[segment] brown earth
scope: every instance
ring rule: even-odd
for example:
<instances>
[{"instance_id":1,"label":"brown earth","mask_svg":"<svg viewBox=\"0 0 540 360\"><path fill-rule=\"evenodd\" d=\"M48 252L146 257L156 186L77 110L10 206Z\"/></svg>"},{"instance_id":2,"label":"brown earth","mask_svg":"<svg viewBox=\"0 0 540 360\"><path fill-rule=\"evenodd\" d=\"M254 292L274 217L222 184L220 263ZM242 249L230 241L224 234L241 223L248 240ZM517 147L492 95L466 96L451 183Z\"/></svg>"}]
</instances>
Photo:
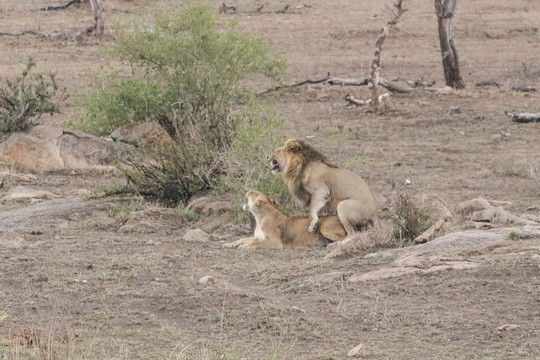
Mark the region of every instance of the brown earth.
<instances>
[{"instance_id":1,"label":"brown earth","mask_svg":"<svg viewBox=\"0 0 540 360\"><path fill-rule=\"evenodd\" d=\"M217 236L227 224L227 212L195 220L163 210L146 208L148 222L108 216L107 208L119 206L120 199L80 201L123 179L113 172L63 172L30 174L3 163L0 168L1 198L18 185L55 194L32 204L29 199L0 202L0 359L46 358L51 359L343 359L355 347L362 344L354 357L370 359L540 359L540 237L520 226L503 234L485 235L485 241L469 247L430 253L427 261L404 264L421 270L383 279L358 281L363 275L402 264L408 260L372 247L343 257L326 258L329 249L299 249L284 251L243 251L220 248L228 236ZM515 124L503 112L540 112L540 94L512 91L512 86L540 86L540 7L533 1L476 0L459 2L454 25L454 39L461 58L466 90L443 93L420 91L405 95L391 95L391 105L383 114L367 113L365 108L346 106L345 94L368 99L368 88L309 85L266 95L287 122L278 132L285 138L315 136L312 143L340 165L363 175L379 197L391 196L409 178L413 192L438 195L453 213L461 202L481 196L513 214L538 222L540 210L540 124ZM367 76L376 36L388 17L387 3L373 0L358 1L290 3L292 11L277 14L288 2L264 2L242 0L235 3L239 13L220 15L220 22L237 21L238 26L281 50L288 60L290 82L334 76L358 78ZM20 37L1 36L0 78L21 73L29 55L37 61L39 71L53 70L69 94L88 91L91 83L81 75L85 70L119 65L102 52L102 47L95 39L47 40L28 35ZM433 3L405 0L408 11L386 41L382 54L381 76L402 86L421 77L444 87ZM2 1L0 31L15 32L34 27L46 33L93 23L87 5L57 12L35 11L53 1ZM174 1L114 1L104 1L106 24L169 9ZM78 114L71 97L62 106L63 114L42 119L43 124L60 126ZM213 235L207 242L183 242L180 237L194 225ZM467 216L456 215L449 232L472 228ZM262 92L271 84L254 82L250 86ZM501 87L474 85L483 81L496 81ZM461 270L439 266L460 263ZM460 113L449 113L450 106L459 106ZM249 13L264 3L261 14ZM120 230L122 222L132 225Z\"/></svg>"}]
</instances>

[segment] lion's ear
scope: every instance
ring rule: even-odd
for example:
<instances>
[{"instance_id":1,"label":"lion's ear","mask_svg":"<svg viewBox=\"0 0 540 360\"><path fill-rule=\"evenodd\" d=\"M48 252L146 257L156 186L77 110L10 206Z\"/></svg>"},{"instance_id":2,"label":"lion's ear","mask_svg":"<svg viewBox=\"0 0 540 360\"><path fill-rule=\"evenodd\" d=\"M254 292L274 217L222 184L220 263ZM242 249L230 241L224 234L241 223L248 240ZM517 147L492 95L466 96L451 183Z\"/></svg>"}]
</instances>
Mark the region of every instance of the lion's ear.
<instances>
[{"instance_id":1,"label":"lion's ear","mask_svg":"<svg viewBox=\"0 0 540 360\"><path fill-rule=\"evenodd\" d=\"M301 149L301 144L299 143L295 140L289 140L285 145L285 150L288 152L299 152Z\"/></svg>"}]
</instances>

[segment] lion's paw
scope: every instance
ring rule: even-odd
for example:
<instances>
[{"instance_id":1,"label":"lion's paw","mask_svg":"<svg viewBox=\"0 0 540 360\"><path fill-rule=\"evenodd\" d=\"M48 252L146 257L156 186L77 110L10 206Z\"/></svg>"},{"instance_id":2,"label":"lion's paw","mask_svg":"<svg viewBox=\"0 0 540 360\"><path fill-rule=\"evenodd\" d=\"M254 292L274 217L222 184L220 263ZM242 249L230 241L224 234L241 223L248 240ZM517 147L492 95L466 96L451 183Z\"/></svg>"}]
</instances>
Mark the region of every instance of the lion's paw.
<instances>
[{"instance_id":1,"label":"lion's paw","mask_svg":"<svg viewBox=\"0 0 540 360\"><path fill-rule=\"evenodd\" d=\"M310 233L317 233L319 230L319 223L318 221L316 222L312 222L309 227L308 230Z\"/></svg>"}]
</instances>

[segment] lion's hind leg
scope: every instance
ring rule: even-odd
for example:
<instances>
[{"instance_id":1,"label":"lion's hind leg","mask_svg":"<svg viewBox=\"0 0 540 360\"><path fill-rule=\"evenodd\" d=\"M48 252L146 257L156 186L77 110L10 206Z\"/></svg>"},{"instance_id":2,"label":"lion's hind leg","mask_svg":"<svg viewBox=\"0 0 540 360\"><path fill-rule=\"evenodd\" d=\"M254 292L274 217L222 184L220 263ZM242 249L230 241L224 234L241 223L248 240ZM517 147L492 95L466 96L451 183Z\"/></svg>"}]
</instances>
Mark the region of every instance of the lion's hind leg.
<instances>
[{"instance_id":1,"label":"lion's hind leg","mask_svg":"<svg viewBox=\"0 0 540 360\"><path fill-rule=\"evenodd\" d=\"M240 245L239 247L242 248L256 248L277 249L283 249L283 244L279 238L271 237L272 236L267 236L262 240L255 239L252 242Z\"/></svg>"},{"instance_id":2,"label":"lion's hind leg","mask_svg":"<svg viewBox=\"0 0 540 360\"><path fill-rule=\"evenodd\" d=\"M361 201L354 199L349 199L343 201L339 203L336 209L339 218L346 231L348 236L352 235L369 225L373 224L373 220L369 209L365 209Z\"/></svg>"}]
</instances>

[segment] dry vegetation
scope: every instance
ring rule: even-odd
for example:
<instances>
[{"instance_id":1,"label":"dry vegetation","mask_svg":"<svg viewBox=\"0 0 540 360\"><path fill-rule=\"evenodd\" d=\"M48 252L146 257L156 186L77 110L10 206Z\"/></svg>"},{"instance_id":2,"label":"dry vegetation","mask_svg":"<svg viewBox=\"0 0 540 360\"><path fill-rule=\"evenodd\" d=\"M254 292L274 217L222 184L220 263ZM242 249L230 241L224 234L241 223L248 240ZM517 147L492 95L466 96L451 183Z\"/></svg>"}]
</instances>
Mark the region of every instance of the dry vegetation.
<instances>
[{"instance_id":1,"label":"dry vegetation","mask_svg":"<svg viewBox=\"0 0 540 360\"><path fill-rule=\"evenodd\" d=\"M540 267L538 238L521 239L515 233L500 252L483 248L458 255L481 263L475 269L414 275L360 283L347 283L349 276L377 269L393 260L383 255L365 259L364 253L326 260L327 249L301 249L286 251L244 251L221 249L222 242L188 243L179 240L186 228L146 233L121 233L113 221L81 222L71 227L26 227L0 233L0 359L170 359L344 359L349 350L362 343L356 357L370 359L534 359L540 357ZM421 91L391 97L391 105L382 113L369 113L365 108L347 106L346 93L362 99L370 98L367 87L341 87L324 84L308 85L265 95L286 120L284 127L276 130L285 138L315 136L311 142L338 164L362 175L380 198L391 196L409 178L413 192L438 195L452 211L460 202L477 197L503 201L505 210L538 221L540 209L540 124L513 124L504 112L540 112L539 92L515 92L513 86L540 86L540 9L533 0L459 1L454 24L454 42L460 54L465 90L440 93ZM315 0L280 14L287 1L265 2L263 10L252 14L263 2L243 0L234 3L238 12L219 15L222 22L237 21L238 26L281 50L288 60L290 82L330 75L354 78L368 77L375 38L388 17L384 2L374 0L334 2ZM45 124L59 126L75 117L74 96L89 89L91 81L79 75L90 69L119 66L101 51L110 38L50 40L27 35L18 37L1 36L0 78L22 72L29 55L37 62L37 71L56 71L58 83L74 95L62 105L62 114L40 119ZM381 57L381 76L405 87L408 80L436 80L436 88L444 84L433 3L411 0L403 3L408 10L387 38ZM9 1L2 1L0 31L15 32L31 28L50 32L94 22L87 5L58 12L39 12L38 8L54 4L50 1ZM77 173L51 173L30 178L25 184L64 195L73 195L122 181L111 174ZM104 0L106 25L168 9L175 1ZM217 230L226 216L198 223L209 231ZM262 92L272 85L253 80L248 86ZM471 227L467 219L457 219L451 231ZM215 278L204 285L197 282L205 274ZM1 165L0 171L18 173L18 169ZM23 246L6 246L21 238ZM448 111L452 105L460 108L460 113ZM481 81L499 85L476 86ZM5 183L6 188L17 185L14 181ZM14 205L0 204L3 210Z\"/></svg>"}]
</instances>

